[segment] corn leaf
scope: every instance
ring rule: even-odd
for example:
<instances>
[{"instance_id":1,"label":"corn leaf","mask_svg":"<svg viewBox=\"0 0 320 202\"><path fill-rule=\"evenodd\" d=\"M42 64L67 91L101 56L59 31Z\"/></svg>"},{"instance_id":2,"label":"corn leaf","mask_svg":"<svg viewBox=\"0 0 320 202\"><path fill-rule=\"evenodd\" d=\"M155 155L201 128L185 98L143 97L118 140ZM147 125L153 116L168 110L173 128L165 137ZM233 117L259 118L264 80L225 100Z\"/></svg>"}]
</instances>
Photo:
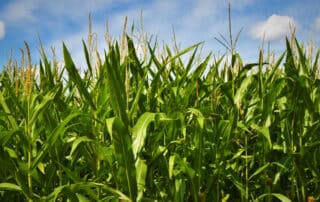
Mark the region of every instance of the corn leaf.
<instances>
[{"instance_id":1,"label":"corn leaf","mask_svg":"<svg viewBox=\"0 0 320 202\"><path fill-rule=\"evenodd\" d=\"M11 183L2 182L1 184L0 182L0 190L5 190L18 191L22 191L21 187L15 184Z\"/></svg>"},{"instance_id":2,"label":"corn leaf","mask_svg":"<svg viewBox=\"0 0 320 202\"><path fill-rule=\"evenodd\" d=\"M70 79L76 84L81 95L89 104L93 109L96 109L96 107L93 102L92 98L89 93L87 88L84 82L81 78L77 69L76 68L74 63L71 57L69 52L64 43L63 44L63 51L65 63L65 68L67 69L69 76Z\"/></svg>"}]
</instances>

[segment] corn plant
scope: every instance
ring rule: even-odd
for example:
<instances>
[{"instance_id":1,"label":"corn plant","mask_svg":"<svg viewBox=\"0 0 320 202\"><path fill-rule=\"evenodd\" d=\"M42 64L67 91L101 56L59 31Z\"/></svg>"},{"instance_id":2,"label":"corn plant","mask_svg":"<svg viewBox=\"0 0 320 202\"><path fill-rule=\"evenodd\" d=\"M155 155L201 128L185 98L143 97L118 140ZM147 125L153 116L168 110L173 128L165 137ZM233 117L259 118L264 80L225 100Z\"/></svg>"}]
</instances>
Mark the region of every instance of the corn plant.
<instances>
[{"instance_id":1,"label":"corn plant","mask_svg":"<svg viewBox=\"0 0 320 202\"><path fill-rule=\"evenodd\" d=\"M304 201L308 198L320 199L320 167L318 159L320 152L319 141L320 123L319 52L311 54L294 38L286 43L286 51L274 62L270 63L261 51L256 63L244 64L239 54L231 51L231 63L224 62L224 57L212 58L211 54L199 60L198 53L199 43L185 49L173 51L165 44L163 53L157 54L159 43L146 43L147 57L139 58L133 39L124 33L120 44L116 41L110 41L103 55L95 52L83 42L84 54L87 64L85 72L79 72L66 46L63 43L64 64L61 68L55 60L49 61L41 44L42 58L37 65L33 65L27 43L23 51L21 65L10 62L0 74L0 136L1 150L0 199L7 201L212 201ZM187 61L181 58L189 53ZM96 53L97 61L92 59Z\"/></svg>"}]
</instances>

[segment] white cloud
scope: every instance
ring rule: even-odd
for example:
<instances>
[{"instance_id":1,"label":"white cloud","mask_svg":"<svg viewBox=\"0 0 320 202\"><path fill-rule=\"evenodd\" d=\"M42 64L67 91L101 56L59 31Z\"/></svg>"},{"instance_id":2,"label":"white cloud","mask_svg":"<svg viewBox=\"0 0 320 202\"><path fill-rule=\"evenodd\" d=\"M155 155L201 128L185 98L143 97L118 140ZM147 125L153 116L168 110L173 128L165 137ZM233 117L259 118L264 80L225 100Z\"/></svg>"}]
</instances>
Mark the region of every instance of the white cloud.
<instances>
[{"instance_id":1,"label":"white cloud","mask_svg":"<svg viewBox=\"0 0 320 202\"><path fill-rule=\"evenodd\" d=\"M121 36L124 18L126 16L128 16L128 25L127 29L129 32L132 21L134 20L135 28L139 28L139 19L142 9L144 31L150 35L156 36L160 44L164 41L167 45L172 46L172 28L174 28L178 45L181 45L180 48L184 48L201 41L205 41L205 46L209 50L202 50L205 54L211 51L217 51L221 49L226 50L220 44L216 43L214 36L217 36L222 30L227 29L227 24L224 22L227 17L227 3L223 0L216 0L210 1L206 0L194 1L188 1L182 4L178 1L164 0L156 0L147 4L136 5L107 16L109 27L112 37L117 37ZM71 53L75 63L85 67L81 38L86 39L87 33L87 26L85 26L76 32L66 34L60 37L59 40L49 42L47 48L54 43L58 50L61 50L61 40L64 40ZM105 24L101 24L101 21L96 21L93 25L93 32L98 33L98 45L100 50L106 47L104 36L106 28ZM240 0L248 5L252 0ZM235 9L241 9L241 5L234 6L230 5ZM215 17L217 15L226 17L220 18ZM95 20L95 14L93 11L93 20ZM87 24L87 21L82 24ZM134 33L139 35L139 32Z\"/></svg>"},{"instance_id":2,"label":"white cloud","mask_svg":"<svg viewBox=\"0 0 320 202\"><path fill-rule=\"evenodd\" d=\"M289 16L285 16L275 15L275 14L271 16L265 21L260 22L252 27L250 31L251 37L256 38L268 40L276 40L281 38L285 36L290 33L291 30L297 27L297 24L293 18Z\"/></svg>"},{"instance_id":3,"label":"white cloud","mask_svg":"<svg viewBox=\"0 0 320 202\"><path fill-rule=\"evenodd\" d=\"M4 22L0 21L0 41L3 37L4 39L5 33L5 26Z\"/></svg>"},{"instance_id":4,"label":"white cloud","mask_svg":"<svg viewBox=\"0 0 320 202\"><path fill-rule=\"evenodd\" d=\"M66 17L77 18L77 19L82 16L83 16L87 17L89 12L95 12L102 9L115 7L121 4L125 3L129 0L92 0L82 1L79 4L80 0L67 0L69 1L61 0L56 0L54 1L43 1L44 2L43 4L41 0L41 10L43 9L45 10L53 16L63 17L68 16Z\"/></svg>"},{"instance_id":5,"label":"white cloud","mask_svg":"<svg viewBox=\"0 0 320 202\"><path fill-rule=\"evenodd\" d=\"M24 23L39 21L43 22L43 16L54 18L68 18L80 20L79 17L87 17L90 12L95 12L102 9L115 7L120 4L128 2L130 0L94 0L82 1L79 4L79 0L67 0L69 1L61 0L50 1L40 0L11 0L1 11L0 16L4 18L7 22L14 23Z\"/></svg>"},{"instance_id":6,"label":"white cloud","mask_svg":"<svg viewBox=\"0 0 320 202\"><path fill-rule=\"evenodd\" d=\"M18 22L22 22L24 23L28 21L32 21L36 19L34 17L35 9L37 9L39 4L38 0L33 0L25 1L21 0L17 0L9 3L2 11L2 17L5 18L6 21L14 23Z\"/></svg>"},{"instance_id":7,"label":"white cloud","mask_svg":"<svg viewBox=\"0 0 320 202\"><path fill-rule=\"evenodd\" d=\"M62 55L62 40L65 42L72 55L74 62L80 66L85 67L81 38L86 40L88 31L88 14L92 12L93 28L93 32L97 32L99 41L98 46L100 50L106 47L104 36L106 30L105 21L108 20L109 30L113 37L117 37L121 36L124 18L128 15L128 25L127 29L130 33L130 27L134 21L135 28L139 28L139 21L140 13L142 10L144 31L153 36L153 40L156 34L160 46L163 41L168 45L172 45L172 27L174 27L177 43L183 48L201 41L205 41L205 45L204 52L215 51L222 52L226 50L213 38L219 36L219 33L223 34L227 33L228 26L227 22L228 16L228 2L224 0L193 0L177 1L167 0L141 1L133 2L129 0L88 0L79 2L79 0L57 0L53 1L45 0L12 0L2 9L0 9L0 18L4 20L8 28L14 26L14 29L19 29L24 35L27 31L29 35L39 32L49 56L50 54L50 46L55 46L58 57L63 60ZM255 1L254 0L230 0L231 3L232 17L235 10L237 14ZM235 35L243 26L250 24L251 17L244 21L245 18L237 16L233 21L232 27ZM140 34L136 30L135 34Z\"/></svg>"}]
</instances>

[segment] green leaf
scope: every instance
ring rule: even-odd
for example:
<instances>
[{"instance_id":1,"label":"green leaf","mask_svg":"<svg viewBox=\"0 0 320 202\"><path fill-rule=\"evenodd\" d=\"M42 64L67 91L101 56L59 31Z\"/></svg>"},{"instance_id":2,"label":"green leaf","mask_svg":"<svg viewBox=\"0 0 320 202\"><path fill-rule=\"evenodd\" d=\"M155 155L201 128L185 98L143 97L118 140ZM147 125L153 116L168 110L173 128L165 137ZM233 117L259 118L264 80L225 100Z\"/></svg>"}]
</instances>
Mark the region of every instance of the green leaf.
<instances>
[{"instance_id":1,"label":"green leaf","mask_svg":"<svg viewBox=\"0 0 320 202\"><path fill-rule=\"evenodd\" d=\"M185 50L182 50L179 52L174 56L170 58L171 59L167 61L164 65L168 64L181 56L188 52L189 52L194 49L198 47L199 47L199 45L203 44L203 42L199 42L199 43L193 45L189 47L184 49Z\"/></svg>"},{"instance_id":2,"label":"green leaf","mask_svg":"<svg viewBox=\"0 0 320 202\"><path fill-rule=\"evenodd\" d=\"M137 201L141 201L143 197L143 194L146 188L145 189L146 184L147 168L146 160L144 160L140 158L138 158L135 164L136 168L136 172L137 184L138 192Z\"/></svg>"},{"instance_id":3,"label":"green leaf","mask_svg":"<svg viewBox=\"0 0 320 202\"><path fill-rule=\"evenodd\" d=\"M271 71L268 75L268 76L266 80L266 84L271 84L272 82L272 80L277 70L278 70L281 63L284 57L286 52L283 52L276 62L275 63Z\"/></svg>"},{"instance_id":4,"label":"green leaf","mask_svg":"<svg viewBox=\"0 0 320 202\"><path fill-rule=\"evenodd\" d=\"M65 67L67 70L69 75L69 79L71 79L77 86L81 96L86 100L93 109L97 109L96 108L91 97L89 92L88 91L84 81L81 78L77 69L76 68L74 63L71 57L69 52L64 43L63 44L63 50L65 63Z\"/></svg>"},{"instance_id":5,"label":"green leaf","mask_svg":"<svg viewBox=\"0 0 320 202\"><path fill-rule=\"evenodd\" d=\"M76 172L75 172L62 164L59 161L58 164L63 170L66 174L66 177L69 177L67 178L71 180L75 183L79 183L83 180L78 176L80 175Z\"/></svg>"},{"instance_id":6,"label":"green leaf","mask_svg":"<svg viewBox=\"0 0 320 202\"><path fill-rule=\"evenodd\" d=\"M245 78L242 82L239 88L236 92L234 99L234 104L238 104L241 103L241 102L243 98L246 94L245 92L250 84L251 84L253 79L252 79L253 77L251 76L249 76Z\"/></svg>"},{"instance_id":7,"label":"green leaf","mask_svg":"<svg viewBox=\"0 0 320 202\"><path fill-rule=\"evenodd\" d=\"M202 130L204 127L204 121L205 119L203 115L200 110L193 108L189 108L188 111L193 114L197 116L197 120L200 127Z\"/></svg>"},{"instance_id":8,"label":"green leaf","mask_svg":"<svg viewBox=\"0 0 320 202\"><path fill-rule=\"evenodd\" d=\"M175 201L185 201L185 197L187 193L186 190L186 182L184 180L180 179L176 179L175 182L175 191L176 189L175 197Z\"/></svg>"},{"instance_id":9,"label":"green leaf","mask_svg":"<svg viewBox=\"0 0 320 202\"><path fill-rule=\"evenodd\" d=\"M272 144L270 136L269 128L264 126L261 127L255 124L253 124L252 123L251 128L258 131L258 133L262 134L266 139L268 142L270 150L272 148Z\"/></svg>"},{"instance_id":10,"label":"green leaf","mask_svg":"<svg viewBox=\"0 0 320 202\"><path fill-rule=\"evenodd\" d=\"M132 130L132 141L133 139L132 147L134 158L137 158L138 155L144 147L147 136L147 132L149 124L154 121L172 121L173 119L168 117L163 113L157 113L145 112L145 113L141 115Z\"/></svg>"},{"instance_id":11,"label":"green leaf","mask_svg":"<svg viewBox=\"0 0 320 202\"><path fill-rule=\"evenodd\" d=\"M250 181L254 176L255 176L259 174L267 168L270 164L271 163L268 163L264 165L257 169L249 178Z\"/></svg>"},{"instance_id":12,"label":"green leaf","mask_svg":"<svg viewBox=\"0 0 320 202\"><path fill-rule=\"evenodd\" d=\"M115 117L113 117L111 118L106 119L106 124L109 135L110 133L111 139L113 135L113 134L112 130L113 132L113 124L115 120Z\"/></svg>"},{"instance_id":13,"label":"green leaf","mask_svg":"<svg viewBox=\"0 0 320 202\"><path fill-rule=\"evenodd\" d=\"M59 124L49 136L49 137L44 144L32 163L32 169L33 169L38 166L38 164L42 159L48 152L48 151L55 143L60 135L63 135L66 130L71 127L73 127L73 125L68 125L71 120L81 115L83 113L79 112L75 112L71 113Z\"/></svg>"},{"instance_id":14,"label":"green leaf","mask_svg":"<svg viewBox=\"0 0 320 202\"><path fill-rule=\"evenodd\" d=\"M13 129L17 130L18 129L18 125L15 119L14 118L13 116L12 118L11 112L9 108L1 91L0 92L0 104L2 107L4 111L8 116L8 119L13 128Z\"/></svg>"},{"instance_id":15,"label":"green leaf","mask_svg":"<svg viewBox=\"0 0 320 202\"><path fill-rule=\"evenodd\" d=\"M245 195L245 188L241 181L235 174L231 173L227 175L227 179L228 177L231 181L239 191L240 191L241 195Z\"/></svg>"},{"instance_id":16,"label":"green leaf","mask_svg":"<svg viewBox=\"0 0 320 202\"><path fill-rule=\"evenodd\" d=\"M124 194L120 191L113 188L105 184L92 182L81 182L79 183L78 183L63 185L56 187L55 188L50 194L41 198L44 201L56 201L56 199L61 195L59 194L68 193L74 193L72 194L80 193L82 194L87 193L91 193L93 189L100 188L106 191L110 194L114 196L116 196L123 200L130 202L132 201Z\"/></svg>"},{"instance_id":17,"label":"green leaf","mask_svg":"<svg viewBox=\"0 0 320 202\"><path fill-rule=\"evenodd\" d=\"M291 202L291 200L282 194L276 193L272 193L268 194L263 194L258 197L258 199L261 199L267 196L271 196L270 195L275 197L279 199L280 201L285 202Z\"/></svg>"},{"instance_id":18,"label":"green leaf","mask_svg":"<svg viewBox=\"0 0 320 202\"><path fill-rule=\"evenodd\" d=\"M120 118L116 117L113 121L112 131L111 136L112 134L112 143L114 147L116 160L118 161L119 167L118 173L120 182L121 182L122 188L129 195L131 199L136 199L137 188L136 177L136 170L134 164L134 159L132 149L132 144L128 129L121 120Z\"/></svg>"},{"instance_id":19,"label":"green leaf","mask_svg":"<svg viewBox=\"0 0 320 202\"><path fill-rule=\"evenodd\" d=\"M138 89L136 93L136 95L132 104L131 103L131 107L129 113L129 118L132 118L132 116L136 109L138 105L140 97L141 97L142 93L145 88L145 81L147 77L148 74L146 72L145 75L143 77L140 81L138 85Z\"/></svg>"},{"instance_id":20,"label":"green leaf","mask_svg":"<svg viewBox=\"0 0 320 202\"><path fill-rule=\"evenodd\" d=\"M10 148L6 147L4 147L4 151L6 151L9 155L12 159L13 158L17 159L18 157L18 156L14 150Z\"/></svg>"},{"instance_id":21,"label":"green leaf","mask_svg":"<svg viewBox=\"0 0 320 202\"><path fill-rule=\"evenodd\" d=\"M252 134L252 133L242 121L238 121L237 123L237 127L238 127L250 134Z\"/></svg>"},{"instance_id":22,"label":"green leaf","mask_svg":"<svg viewBox=\"0 0 320 202\"><path fill-rule=\"evenodd\" d=\"M107 69L107 75L106 73L108 88L109 86L110 102L112 107L116 114L121 120L125 125L128 125L129 123L126 106L126 96L125 89L124 80L122 77L120 66L120 62L115 49L114 47L111 47L111 51L110 49L109 52L108 57L105 53L105 62L103 66Z\"/></svg>"},{"instance_id":23,"label":"green leaf","mask_svg":"<svg viewBox=\"0 0 320 202\"><path fill-rule=\"evenodd\" d=\"M181 171L189 176L190 180L193 180L196 174L196 171L190 166L189 162L186 161L186 159L179 159L179 161L177 163L180 170L181 168Z\"/></svg>"},{"instance_id":24,"label":"green leaf","mask_svg":"<svg viewBox=\"0 0 320 202\"><path fill-rule=\"evenodd\" d=\"M76 193L77 199L78 197L79 202L90 202L91 200L83 195L79 193Z\"/></svg>"},{"instance_id":25,"label":"green leaf","mask_svg":"<svg viewBox=\"0 0 320 202\"><path fill-rule=\"evenodd\" d=\"M133 133L132 137L133 141L132 146L134 157L135 158L137 158L138 153L141 151L145 143L147 133L147 129L150 122L154 121L155 119L156 114L154 113L146 112L141 116L136 124L133 128Z\"/></svg>"},{"instance_id":26,"label":"green leaf","mask_svg":"<svg viewBox=\"0 0 320 202\"><path fill-rule=\"evenodd\" d=\"M31 118L29 122L30 125L33 125L37 119L38 119L41 114L42 113L46 110L49 105L53 100L56 96L60 90L62 88L60 88L61 86L60 85L56 85L54 88L45 94L43 99L40 104L34 104L36 105L34 109L33 111L32 109L32 114Z\"/></svg>"},{"instance_id":27,"label":"green leaf","mask_svg":"<svg viewBox=\"0 0 320 202\"><path fill-rule=\"evenodd\" d=\"M0 190L5 190L18 191L22 191L21 187L17 185L16 184L3 182L4 183L0 183Z\"/></svg>"},{"instance_id":28,"label":"green leaf","mask_svg":"<svg viewBox=\"0 0 320 202\"><path fill-rule=\"evenodd\" d=\"M94 76L93 73L91 64L90 57L87 47L84 40L82 40L83 47L86 61L88 69L90 73L90 76Z\"/></svg>"},{"instance_id":29,"label":"green leaf","mask_svg":"<svg viewBox=\"0 0 320 202\"><path fill-rule=\"evenodd\" d=\"M233 155L232 160L236 159L242 156L242 153L245 152L245 149L241 148L237 150L239 151Z\"/></svg>"},{"instance_id":30,"label":"green leaf","mask_svg":"<svg viewBox=\"0 0 320 202\"><path fill-rule=\"evenodd\" d=\"M156 116L157 118L158 116L160 120L161 119L160 117L164 118L165 118L165 115L162 113L153 113L147 112L140 116L140 117L137 122L133 128L133 132L132 139L133 139L132 148L134 156L134 158L137 158L137 156L142 149L143 149L147 135L147 132L148 126L151 122L156 120Z\"/></svg>"},{"instance_id":31,"label":"green leaf","mask_svg":"<svg viewBox=\"0 0 320 202\"><path fill-rule=\"evenodd\" d=\"M169 165L168 163L169 167L168 165L169 171L168 170L169 173L169 179L173 179L172 178L174 172L174 168L176 155L171 155L169 158Z\"/></svg>"},{"instance_id":32,"label":"green leaf","mask_svg":"<svg viewBox=\"0 0 320 202\"><path fill-rule=\"evenodd\" d=\"M90 142L94 141L86 136L82 136L80 137L79 137L73 142L70 153L66 158L71 159L72 159L72 156L75 151L80 143L85 142Z\"/></svg>"}]
</instances>

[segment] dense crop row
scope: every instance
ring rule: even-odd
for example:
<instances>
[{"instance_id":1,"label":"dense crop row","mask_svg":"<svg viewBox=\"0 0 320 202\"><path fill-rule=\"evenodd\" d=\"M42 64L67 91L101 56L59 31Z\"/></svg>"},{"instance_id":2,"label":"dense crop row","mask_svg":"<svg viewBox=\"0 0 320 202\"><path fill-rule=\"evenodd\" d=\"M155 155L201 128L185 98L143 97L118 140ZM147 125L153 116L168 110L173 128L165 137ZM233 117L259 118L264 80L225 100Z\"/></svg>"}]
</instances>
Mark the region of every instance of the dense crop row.
<instances>
[{"instance_id":1,"label":"dense crop row","mask_svg":"<svg viewBox=\"0 0 320 202\"><path fill-rule=\"evenodd\" d=\"M79 73L67 49L63 46L64 66L60 69L57 62L49 62L42 48L42 60L36 67L32 65L27 45L25 52L28 59L20 65L11 62L0 74L0 169L0 201L67 201L230 201L305 201L307 197L320 198L320 99L319 54L306 53L303 46L295 40L287 41L286 50L275 62L268 63L261 53L257 63L244 65L239 55L234 53L229 64L222 58L211 61L210 55L201 61L197 58L198 44L174 54L167 46L161 57L156 54L156 44L148 44L148 58L140 60L132 40L127 37L127 54L122 53L117 43L110 43L106 52L95 64L91 63L92 53L84 46L87 68L84 74ZM180 56L191 53L186 63Z\"/></svg>"}]
</instances>

